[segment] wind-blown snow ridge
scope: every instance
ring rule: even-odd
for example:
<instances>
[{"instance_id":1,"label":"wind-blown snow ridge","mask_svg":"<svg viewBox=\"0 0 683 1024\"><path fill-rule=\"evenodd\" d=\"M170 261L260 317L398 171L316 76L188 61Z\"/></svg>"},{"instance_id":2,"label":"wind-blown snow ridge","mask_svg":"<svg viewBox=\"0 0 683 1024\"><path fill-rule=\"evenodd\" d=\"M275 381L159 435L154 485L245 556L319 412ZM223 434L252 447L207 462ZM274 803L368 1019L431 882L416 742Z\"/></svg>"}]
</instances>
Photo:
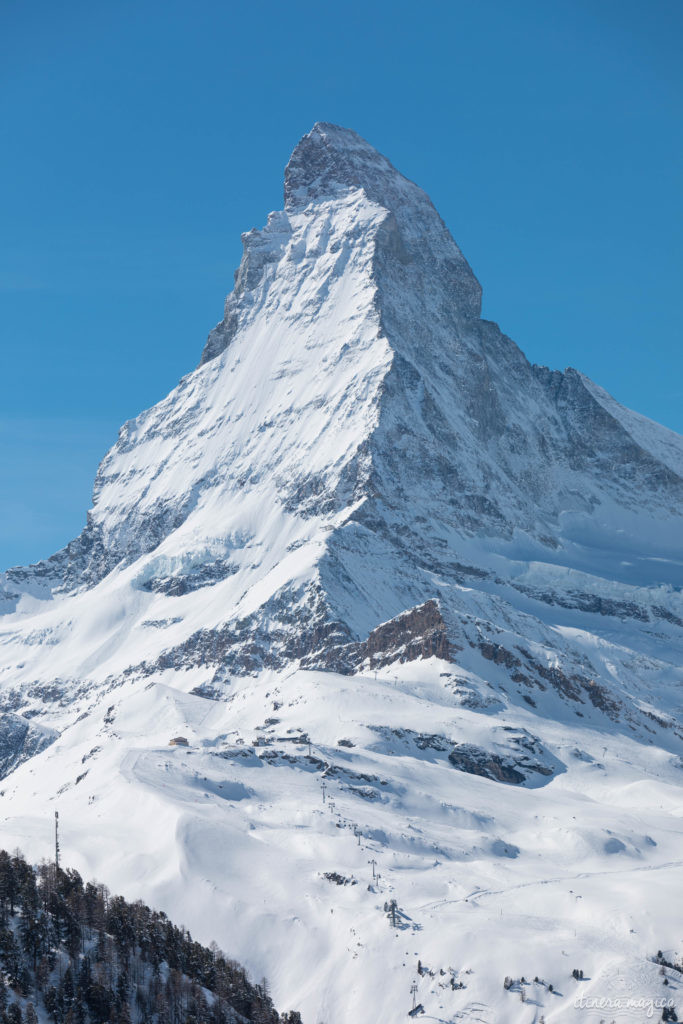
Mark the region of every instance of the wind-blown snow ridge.
<instances>
[{"instance_id":1,"label":"wind-blown snow ridge","mask_svg":"<svg viewBox=\"0 0 683 1024\"><path fill-rule=\"evenodd\" d=\"M624 868L628 884L657 902L655 877L670 880L678 825L668 814L680 786L683 607L683 441L625 408L580 373L533 366L495 324L480 319L481 287L425 193L354 132L321 122L299 142L286 169L284 209L243 236L244 253L222 320L209 336L200 364L162 402L125 424L99 467L86 527L76 540L44 563L3 573L0 609L0 707L11 716L2 763L16 767L6 781L7 829L40 852L46 808L57 797L73 818L120 830L132 797L141 803L126 825L136 854L115 863L83 829L79 854L113 886L133 895L125 871L147 880L145 895L202 928L199 906L219 932L212 885L241 911L247 924L234 952L279 985L277 1002L302 1006L330 1023L354 1016L340 1001L352 982L360 994L354 1019L372 1021L370 978L359 975L358 948L380 961L394 932L349 882L337 895L366 920L360 948L331 924L330 883L315 872L359 877L358 853L334 845L346 828L361 827L391 892L407 898L400 878L415 877L406 933L425 929L425 948L435 958L442 926L462 928L460 905L477 886L488 898L611 870L612 856L631 858L645 874ZM589 941L586 922L575 921L607 986L618 968L662 947L673 933L663 910L660 931L614 950L608 925ZM453 946L461 968L471 946L476 975L450 1014L483 999L502 1020L502 979L486 978L483 939ZM520 923L500 935L501 946L539 959L543 928L566 944L558 919L548 924L542 899L528 940ZM336 790L340 829L319 812L321 779ZM248 871L256 862L273 875L266 909ZM168 737L188 732L192 751L165 761ZM26 746L26 720L55 742ZM285 815L278 809L289 785L301 801ZM594 912L613 914L595 886L590 896ZM400 959L392 968L406 989L412 976ZM273 931L273 949L256 946L266 923ZM633 793L638 815L629 817L621 786ZM146 829L148 819L163 823L165 842ZM315 948L321 953L310 980L305 973Z\"/></svg>"}]
</instances>

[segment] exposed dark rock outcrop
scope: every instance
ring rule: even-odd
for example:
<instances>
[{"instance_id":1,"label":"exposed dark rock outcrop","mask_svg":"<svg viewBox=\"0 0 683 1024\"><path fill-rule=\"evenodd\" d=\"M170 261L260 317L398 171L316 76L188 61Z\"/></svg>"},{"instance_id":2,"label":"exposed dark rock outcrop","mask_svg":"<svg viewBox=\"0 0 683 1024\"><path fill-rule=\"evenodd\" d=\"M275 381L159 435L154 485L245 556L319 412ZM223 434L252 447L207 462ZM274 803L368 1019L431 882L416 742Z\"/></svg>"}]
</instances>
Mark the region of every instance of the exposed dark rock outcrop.
<instances>
[{"instance_id":1,"label":"exposed dark rock outcrop","mask_svg":"<svg viewBox=\"0 0 683 1024\"><path fill-rule=\"evenodd\" d=\"M42 728L18 715L8 713L0 715L0 780L6 776L22 763L42 751L54 741L56 734L51 730Z\"/></svg>"}]
</instances>

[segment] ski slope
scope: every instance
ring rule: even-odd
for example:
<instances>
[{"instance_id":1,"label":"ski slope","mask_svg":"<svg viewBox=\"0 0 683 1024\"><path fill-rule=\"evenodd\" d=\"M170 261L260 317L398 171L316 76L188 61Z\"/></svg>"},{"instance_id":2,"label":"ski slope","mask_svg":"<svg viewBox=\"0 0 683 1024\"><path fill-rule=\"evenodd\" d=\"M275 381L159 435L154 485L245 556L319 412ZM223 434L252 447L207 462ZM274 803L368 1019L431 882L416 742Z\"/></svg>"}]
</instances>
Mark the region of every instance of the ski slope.
<instances>
[{"instance_id":1,"label":"ski slope","mask_svg":"<svg viewBox=\"0 0 683 1024\"><path fill-rule=\"evenodd\" d=\"M681 991L673 971L667 988L651 959L660 949L680 952L681 760L633 741L580 725L548 721L509 706L498 715L463 708L451 684L452 665L431 659L351 677L315 672L270 673L225 685L219 701L189 693L201 673L169 674L143 689L127 684L68 730L45 752L22 766L4 783L2 832L5 845L20 845L34 860L51 855L53 809L59 808L63 860L131 898L140 897L172 912L202 941L215 940L259 977L266 974L278 1006L300 1006L306 1021L399 1021L411 1007L410 986L415 981L427 1021L593 1020L578 997L657 1000ZM503 749L510 729L531 732L553 753L553 774L518 787L459 771L448 760L447 751L462 741ZM524 1005L518 987L505 992L503 977L526 978ZM643 1014L613 1010L608 1019L643 1020ZM384 906L394 898L399 907L394 928ZM168 745L178 735L188 738L188 747ZM325 873L338 873L348 884L326 880ZM573 968L583 969L584 982L571 978ZM416 735L436 743L421 748ZM533 977L554 985L553 994Z\"/></svg>"}]
</instances>

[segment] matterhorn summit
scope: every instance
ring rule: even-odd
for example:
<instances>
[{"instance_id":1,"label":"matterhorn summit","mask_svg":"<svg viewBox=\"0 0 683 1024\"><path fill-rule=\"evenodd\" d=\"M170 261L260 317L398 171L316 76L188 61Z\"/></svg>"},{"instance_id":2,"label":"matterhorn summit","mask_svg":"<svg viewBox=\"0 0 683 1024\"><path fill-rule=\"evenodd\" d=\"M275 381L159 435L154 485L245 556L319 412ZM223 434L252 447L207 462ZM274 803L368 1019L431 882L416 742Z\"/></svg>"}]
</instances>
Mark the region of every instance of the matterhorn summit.
<instances>
[{"instance_id":1,"label":"matterhorn summit","mask_svg":"<svg viewBox=\"0 0 683 1024\"><path fill-rule=\"evenodd\" d=\"M354 132L321 122L297 144L285 171L284 209L242 236L244 253L221 321L209 335L200 362L163 401L125 424L99 467L84 531L52 559L0 575L0 683L4 829L13 842L42 857L54 807L71 823L71 860L126 894L145 897L273 982L277 1004L301 1006L307 1024L399 1020L410 1008L409 987L416 977L424 1010L439 1019L516 1019L520 987L538 1005L585 1021L566 976L576 966L597 980L600 994L659 992L653 955L679 940L668 895L680 866L680 828L671 816L683 781L681 706L683 615L683 438L618 404L579 371L534 366L496 324L482 319L480 283L426 194ZM624 884L639 898L623 904Z\"/></svg>"}]
</instances>

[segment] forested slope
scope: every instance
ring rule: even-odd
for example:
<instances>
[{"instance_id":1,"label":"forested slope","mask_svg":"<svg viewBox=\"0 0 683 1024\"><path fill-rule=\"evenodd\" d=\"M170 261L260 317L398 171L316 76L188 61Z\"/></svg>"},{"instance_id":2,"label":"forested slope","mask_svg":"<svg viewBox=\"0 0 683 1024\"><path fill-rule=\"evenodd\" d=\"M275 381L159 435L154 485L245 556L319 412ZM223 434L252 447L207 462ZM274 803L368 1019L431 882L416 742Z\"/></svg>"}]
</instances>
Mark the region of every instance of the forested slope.
<instances>
[{"instance_id":1,"label":"forested slope","mask_svg":"<svg viewBox=\"0 0 683 1024\"><path fill-rule=\"evenodd\" d=\"M40 1020L78 1024L101 1022L160 1024L301 1024L299 1013L277 1014L264 984L251 984L243 967L226 957L213 943L210 949L194 941L189 933L140 901L132 903L110 893L104 885L83 881L77 871L57 869L52 863L33 868L18 851L12 855L0 852L0 1008L3 1024L35 1024Z\"/></svg>"}]
</instances>

